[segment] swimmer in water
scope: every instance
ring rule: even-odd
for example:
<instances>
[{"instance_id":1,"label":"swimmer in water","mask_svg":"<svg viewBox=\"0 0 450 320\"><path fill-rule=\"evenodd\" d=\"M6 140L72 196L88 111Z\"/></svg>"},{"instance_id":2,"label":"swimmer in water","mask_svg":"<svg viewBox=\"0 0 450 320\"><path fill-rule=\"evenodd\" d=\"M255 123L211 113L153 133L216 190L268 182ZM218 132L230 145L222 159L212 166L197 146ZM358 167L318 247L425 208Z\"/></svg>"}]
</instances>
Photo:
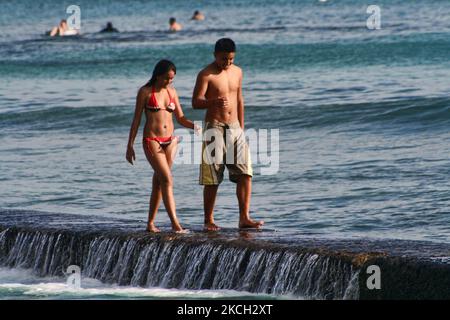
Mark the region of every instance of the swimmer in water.
<instances>
[{"instance_id":1,"label":"swimmer in water","mask_svg":"<svg viewBox=\"0 0 450 320\"><path fill-rule=\"evenodd\" d=\"M105 28L100 31L100 33L120 32L115 28L114 28L111 22L107 22L107 24Z\"/></svg>"},{"instance_id":2,"label":"swimmer in water","mask_svg":"<svg viewBox=\"0 0 450 320\"><path fill-rule=\"evenodd\" d=\"M59 24L59 26L55 26L50 32L49 35L52 37L59 35L59 36L63 36L78 35L79 33L77 29L71 29L69 28L66 20L64 19L62 19Z\"/></svg>"},{"instance_id":3,"label":"swimmer in water","mask_svg":"<svg viewBox=\"0 0 450 320\"><path fill-rule=\"evenodd\" d=\"M191 19L192 20L205 20L205 17L200 11L196 10L193 15Z\"/></svg>"},{"instance_id":4,"label":"swimmer in water","mask_svg":"<svg viewBox=\"0 0 450 320\"><path fill-rule=\"evenodd\" d=\"M68 29L67 22L65 19L62 19L59 24L59 25L52 28L49 35L53 37L53 36L60 35L58 36L63 36L66 30Z\"/></svg>"},{"instance_id":5,"label":"swimmer in water","mask_svg":"<svg viewBox=\"0 0 450 320\"><path fill-rule=\"evenodd\" d=\"M179 31L183 28L182 27L181 24L178 23L174 17L171 17L169 21L169 26L170 24L169 30L174 32Z\"/></svg>"}]
</instances>

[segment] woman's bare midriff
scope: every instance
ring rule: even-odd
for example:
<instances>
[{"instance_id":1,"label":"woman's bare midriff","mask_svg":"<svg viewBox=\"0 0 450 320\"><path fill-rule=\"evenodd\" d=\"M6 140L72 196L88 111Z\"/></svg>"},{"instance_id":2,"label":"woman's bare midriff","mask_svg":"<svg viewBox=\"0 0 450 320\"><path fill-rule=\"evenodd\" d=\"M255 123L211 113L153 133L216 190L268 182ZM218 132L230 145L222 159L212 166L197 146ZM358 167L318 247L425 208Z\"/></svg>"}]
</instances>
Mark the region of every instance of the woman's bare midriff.
<instances>
[{"instance_id":1,"label":"woman's bare midriff","mask_svg":"<svg viewBox=\"0 0 450 320\"><path fill-rule=\"evenodd\" d=\"M145 110L146 118L146 122L144 128L144 132L143 137L168 137L172 135L174 131L174 126L172 116L173 115L165 110L153 111Z\"/></svg>"}]
</instances>

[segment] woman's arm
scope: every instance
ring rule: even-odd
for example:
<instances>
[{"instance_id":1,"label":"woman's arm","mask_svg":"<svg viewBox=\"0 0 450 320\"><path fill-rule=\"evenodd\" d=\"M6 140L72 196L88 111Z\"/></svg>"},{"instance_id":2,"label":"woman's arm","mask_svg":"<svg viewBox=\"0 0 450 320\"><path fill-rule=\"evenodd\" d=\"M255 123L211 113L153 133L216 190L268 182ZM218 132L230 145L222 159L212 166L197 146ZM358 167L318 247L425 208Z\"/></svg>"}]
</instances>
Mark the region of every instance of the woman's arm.
<instances>
[{"instance_id":1,"label":"woman's arm","mask_svg":"<svg viewBox=\"0 0 450 320\"><path fill-rule=\"evenodd\" d=\"M199 127L194 124L193 121L190 120L185 117L180 103L178 95L175 89L173 89L175 94L175 102L176 106L175 111L175 116L178 123L183 126L190 129L199 130Z\"/></svg>"},{"instance_id":2,"label":"woman's arm","mask_svg":"<svg viewBox=\"0 0 450 320\"><path fill-rule=\"evenodd\" d=\"M135 155L133 147L134 143L139 127L146 100L147 91L145 87L142 87L139 91L136 98L136 103L134 115L129 134L126 157L127 161L133 164L133 160L135 160Z\"/></svg>"},{"instance_id":3,"label":"woman's arm","mask_svg":"<svg viewBox=\"0 0 450 320\"><path fill-rule=\"evenodd\" d=\"M59 28L57 27L53 27L49 35L52 37L57 35L56 34L58 33Z\"/></svg>"}]
</instances>

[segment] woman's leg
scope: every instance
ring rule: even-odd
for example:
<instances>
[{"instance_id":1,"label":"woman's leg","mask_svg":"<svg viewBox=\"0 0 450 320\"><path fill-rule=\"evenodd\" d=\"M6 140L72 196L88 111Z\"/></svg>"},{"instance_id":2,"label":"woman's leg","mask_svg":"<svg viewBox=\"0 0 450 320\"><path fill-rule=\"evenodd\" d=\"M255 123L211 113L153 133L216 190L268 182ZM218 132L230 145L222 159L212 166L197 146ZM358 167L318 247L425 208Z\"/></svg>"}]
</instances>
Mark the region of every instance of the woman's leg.
<instances>
[{"instance_id":1,"label":"woman's leg","mask_svg":"<svg viewBox=\"0 0 450 320\"><path fill-rule=\"evenodd\" d=\"M159 232L160 230L154 226L154 222L160 203L162 196L159 180L156 174L154 174L152 180L152 192L150 198L149 209L148 226L148 230L154 232ZM172 167L176 153L177 145L177 140L175 139L172 143L165 148L166 157L170 168Z\"/></svg>"},{"instance_id":2,"label":"woman's leg","mask_svg":"<svg viewBox=\"0 0 450 320\"><path fill-rule=\"evenodd\" d=\"M147 158L155 172L154 176L155 175L161 191L163 200L165 206L172 224L172 229L175 231L181 231L183 230L177 219L176 214L176 208L173 193L173 183L170 166L166 154L168 147L162 149L157 142L152 141L147 145L146 152ZM157 201L157 197L155 194L155 198Z\"/></svg>"},{"instance_id":3,"label":"woman's leg","mask_svg":"<svg viewBox=\"0 0 450 320\"><path fill-rule=\"evenodd\" d=\"M147 231L154 232L159 232L160 230L155 226L154 222L159 207L160 201L162 197L161 190L157 173L155 171L152 178L152 189L150 197L149 205L148 220L147 227ZM147 142L143 141L143 146L146 157L150 164L151 159L155 153L159 152L160 150L159 144L155 143Z\"/></svg>"},{"instance_id":4,"label":"woman's leg","mask_svg":"<svg viewBox=\"0 0 450 320\"><path fill-rule=\"evenodd\" d=\"M152 179L152 190L150 198L149 206L148 223L147 230L153 232L159 232L160 230L155 226L154 222L159 206L162 196L160 185L158 178L156 173L154 173Z\"/></svg>"},{"instance_id":5,"label":"woman's leg","mask_svg":"<svg viewBox=\"0 0 450 320\"><path fill-rule=\"evenodd\" d=\"M176 154L178 143L177 139L174 139L170 144L165 146L164 149L169 166L171 169L176 155Z\"/></svg>"}]
</instances>

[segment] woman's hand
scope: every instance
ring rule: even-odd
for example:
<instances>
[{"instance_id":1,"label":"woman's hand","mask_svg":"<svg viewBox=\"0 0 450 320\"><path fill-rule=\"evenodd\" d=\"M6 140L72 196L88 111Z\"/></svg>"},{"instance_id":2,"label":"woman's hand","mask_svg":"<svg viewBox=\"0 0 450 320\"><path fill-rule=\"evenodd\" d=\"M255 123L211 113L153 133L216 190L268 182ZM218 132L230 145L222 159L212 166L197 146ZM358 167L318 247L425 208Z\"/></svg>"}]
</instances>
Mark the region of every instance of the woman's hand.
<instances>
[{"instance_id":1,"label":"woman's hand","mask_svg":"<svg viewBox=\"0 0 450 320\"><path fill-rule=\"evenodd\" d=\"M135 152L133 146L128 145L127 148L126 156L126 160L131 164L133 165L133 159L135 162Z\"/></svg>"},{"instance_id":2,"label":"woman's hand","mask_svg":"<svg viewBox=\"0 0 450 320\"><path fill-rule=\"evenodd\" d=\"M194 124L194 131L195 135L200 136L201 136L202 132L202 128L196 124Z\"/></svg>"}]
</instances>

